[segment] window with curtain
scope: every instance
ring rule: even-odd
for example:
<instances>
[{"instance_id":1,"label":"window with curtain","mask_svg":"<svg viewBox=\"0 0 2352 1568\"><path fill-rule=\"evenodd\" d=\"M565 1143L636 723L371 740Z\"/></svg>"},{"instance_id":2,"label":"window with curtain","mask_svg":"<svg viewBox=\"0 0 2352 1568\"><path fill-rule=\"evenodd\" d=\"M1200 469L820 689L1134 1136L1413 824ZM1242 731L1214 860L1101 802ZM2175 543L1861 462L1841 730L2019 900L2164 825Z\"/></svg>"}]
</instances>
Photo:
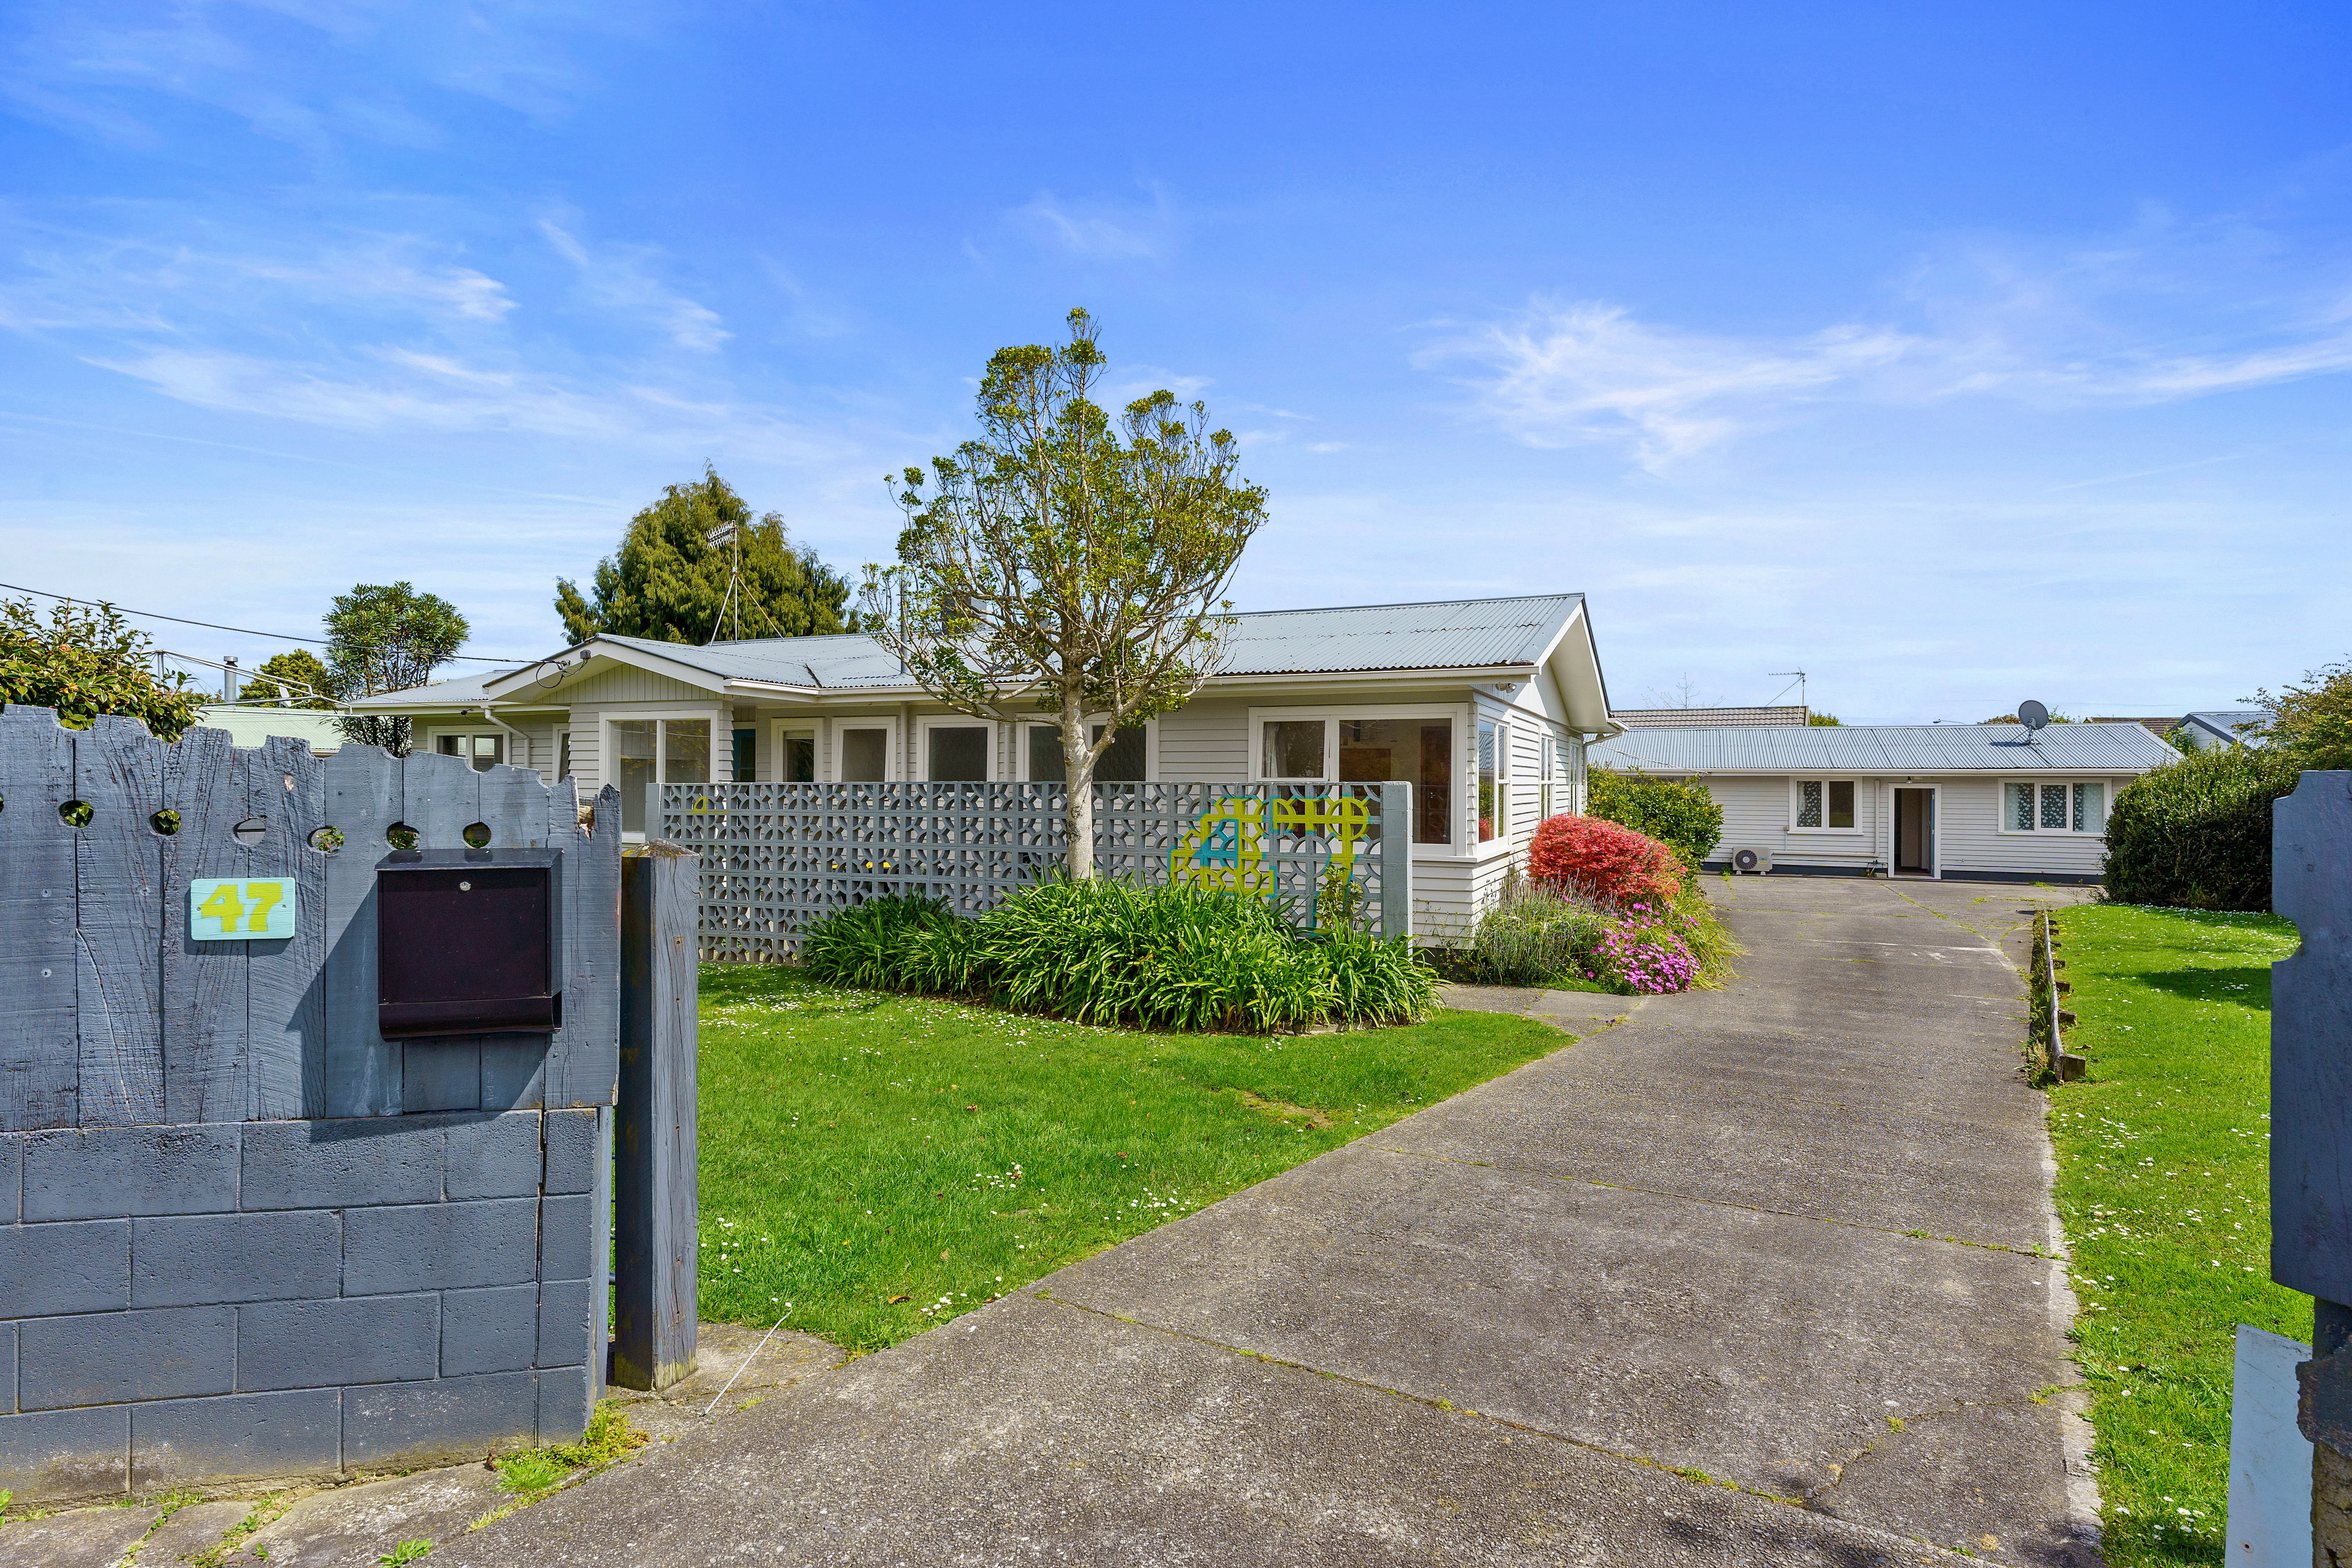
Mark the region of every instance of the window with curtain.
<instances>
[{"instance_id":1,"label":"window with curtain","mask_svg":"<svg viewBox=\"0 0 2352 1568\"><path fill-rule=\"evenodd\" d=\"M1851 780L1801 780L1797 782L1798 796L1795 827L1801 829L1832 830L1853 830L1855 826L1855 782Z\"/></svg>"},{"instance_id":2,"label":"window with curtain","mask_svg":"<svg viewBox=\"0 0 2352 1568\"><path fill-rule=\"evenodd\" d=\"M2010 832L2104 834L2106 817L2106 786L2103 781L2014 783L2004 784L2003 827Z\"/></svg>"},{"instance_id":3,"label":"window with curtain","mask_svg":"<svg viewBox=\"0 0 2352 1568\"><path fill-rule=\"evenodd\" d=\"M778 762L778 776L780 783L816 783L815 760L816 756L815 739L813 733L784 732L781 737Z\"/></svg>"},{"instance_id":4,"label":"window with curtain","mask_svg":"<svg viewBox=\"0 0 2352 1568\"><path fill-rule=\"evenodd\" d=\"M1491 721L1481 720L1477 725L1477 838L1481 843L1496 839L1503 830L1501 818L1504 804L1501 796L1498 772L1498 726Z\"/></svg>"}]
</instances>

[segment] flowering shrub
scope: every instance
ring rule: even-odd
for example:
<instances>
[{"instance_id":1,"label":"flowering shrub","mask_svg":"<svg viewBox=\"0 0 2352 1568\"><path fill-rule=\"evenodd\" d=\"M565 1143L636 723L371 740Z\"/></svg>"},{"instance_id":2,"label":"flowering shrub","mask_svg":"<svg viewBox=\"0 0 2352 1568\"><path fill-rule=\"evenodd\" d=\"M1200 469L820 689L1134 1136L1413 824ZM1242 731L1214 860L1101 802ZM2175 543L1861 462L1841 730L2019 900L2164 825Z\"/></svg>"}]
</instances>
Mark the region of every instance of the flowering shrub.
<instances>
[{"instance_id":1,"label":"flowering shrub","mask_svg":"<svg viewBox=\"0 0 2352 1568\"><path fill-rule=\"evenodd\" d=\"M1661 909L1672 906L1681 894L1684 867L1673 849L1654 838L1612 822L1566 814L1548 818L1538 826L1527 857L1529 876L1538 883L1561 887L1629 907L1638 903Z\"/></svg>"},{"instance_id":2,"label":"flowering shrub","mask_svg":"<svg viewBox=\"0 0 2352 1568\"><path fill-rule=\"evenodd\" d=\"M1660 994L1687 990L1697 977L1700 964L1683 938L1667 925L1639 915L1612 928L1594 947L1586 978L1614 984L1622 989L1634 994Z\"/></svg>"}]
</instances>

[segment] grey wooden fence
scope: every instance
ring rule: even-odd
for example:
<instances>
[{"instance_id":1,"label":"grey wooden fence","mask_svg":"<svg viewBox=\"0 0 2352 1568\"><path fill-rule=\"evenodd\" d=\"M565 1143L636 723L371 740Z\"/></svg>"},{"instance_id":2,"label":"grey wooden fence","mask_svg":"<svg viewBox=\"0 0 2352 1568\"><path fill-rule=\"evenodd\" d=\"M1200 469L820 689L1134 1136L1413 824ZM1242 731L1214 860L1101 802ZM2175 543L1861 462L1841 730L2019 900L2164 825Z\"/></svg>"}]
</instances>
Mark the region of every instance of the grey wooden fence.
<instances>
[{"instance_id":1,"label":"grey wooden fence","mask_svg":"<svg viewBox=\"0 0 2352 1568\"><path fill-rule=\"evenodd\" d=\"M492 847L575 847L562 881L567 928L613 926L618 894L618 795L608 789L591 836L582 834L571 782L549 788L529 769L472 770L463 759L346 746L323 762L295 738L238 750L223 731L200 727L167 745L130 718L102 717L87 731L63 729L47 710L12 706L0 714L0 1131L612 1104L616 1073L617 976L610 952L593 943L568 943L563 1027L552 1037L493 1037L412 1049L378 1034L373 903L377 865L402 827L424 848L464 848L467 827L486 828ZM205 878L284 878L296 883L301 914L285 942L190 942L188 883Z\"/></svg>"},{"instance_id":2,"label":"grey wooden fence","mask_svg":"<svg viewBox=\"0 0 2352 1568\"><path fill-rule=\"evenodd\" d=\"M972 784L706 784L651 785L647 820L661 835L702 857L701 924L703 958L716 962L778 962L796 952L800 931L829 911L886 895L908 893L940 899L961 913L975 916L1065 863L1064 785L1014 783ZM1095 858L1102 873L1148 885L1183 879L1267 899L1301 930L1346 919L1384 936L1411 935L1410 785L1403 784L1268 784L1149 783L1097 785ZM1336 861L1347 871L1346 910L1333 910L1327 875Z\"/></svg>"},{"instance_id":3,"label":"grey wooden fence","mask_svg":"<svg viewBox=\"0 0 2352 1568\"><path fill-rule=\"evenodd\" d=\"M672 846L655 844L624 860L621 910L624 974L617 1144L616 1261L611 1382L646 1391L667 1389L692 1372L698 1338L698 975L695 942L698 862Z\"/></svg>"}]
</instances>

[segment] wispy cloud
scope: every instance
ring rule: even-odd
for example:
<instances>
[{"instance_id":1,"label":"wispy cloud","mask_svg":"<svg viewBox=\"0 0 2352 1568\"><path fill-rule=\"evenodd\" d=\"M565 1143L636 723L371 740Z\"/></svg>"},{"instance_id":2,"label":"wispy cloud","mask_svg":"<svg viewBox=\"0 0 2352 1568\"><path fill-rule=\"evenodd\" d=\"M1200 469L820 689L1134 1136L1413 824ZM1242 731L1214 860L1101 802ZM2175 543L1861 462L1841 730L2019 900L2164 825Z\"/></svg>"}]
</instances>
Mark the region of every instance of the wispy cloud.
<instances>
[{"instance_id":1,"label":"wispy cloud","mask_svg":"<svg viewBox=\"0 0 2352 1568\"><path fill-rule=\"evenodd\" d=\"M1172 245L1178 224L1165 190L1154 188L1150 204L1082 204L1066 200L1047 191L1007 214L1008 224L1049 247L1075 257L1100 260L1154 259L1164 256Z\"/></svg>"},{"instance_id":2,"label":"wispy cloud","mask_svg":"<svg viewBox=\"0 0 2352 1568\"><path fill-rule=\"evenodd\" d=\"M659 253L648 247L603 247L593 250L553 220L542 219L538 226L553 247L577 268L587 298L597 308L643 322L664 333L680 348L705 353L715 351L731 336L718 313L674 289L651 274Z\"/></svg>"},{"instance_id":3,"label":"wispy cloud","mask_svg":"<svg viewBox=\"0 0 2352 1568\"><path fill-rule=\"evenodd\" d=\"M1595 441L1623 441L1647 466L1657 467L1727 437L1770 409L1811 396L1898 358L1917 344L1899 332L1847 326L1780 343L1651 328L1618 305L1538 302L1514 317L1447 338L1415 355L1423 366L1467 362L1476 369L1464 380L1484 414L1523 442L1544 447Z\"/></svg>"},{"instance_id":4,"label":"wispy cloud","mask_svg":"<svg viewBox=\"0 0 2352 1568\"><path fill-rule=\"evenodd\" d=\"M1792 337L1714 334L1646 321L1619 302L1535 300L1524 309L1480 324L1450 323L1413 357L1420 367L1451 369L1476 415L1532 447L1616 443L1654 471L1831 399L1908 403L1975 395L2052 407L2162 404L2352 370L2352 285L2336 277L2293 277L2230 225L2183 228L2158 223L2109 245L2044 256L1980 242L1919 264L1902 288L1904 321L1846 321Z\"/></svg>"}]
</instances>

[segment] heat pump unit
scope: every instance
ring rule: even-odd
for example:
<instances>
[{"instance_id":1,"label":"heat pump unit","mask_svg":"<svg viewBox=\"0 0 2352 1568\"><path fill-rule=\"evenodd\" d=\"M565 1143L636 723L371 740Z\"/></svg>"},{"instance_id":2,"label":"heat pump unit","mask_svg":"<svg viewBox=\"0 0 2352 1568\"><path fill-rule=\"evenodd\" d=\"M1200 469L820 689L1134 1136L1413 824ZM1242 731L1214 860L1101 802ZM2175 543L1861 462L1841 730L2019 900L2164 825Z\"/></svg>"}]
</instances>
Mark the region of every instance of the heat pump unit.
<instances>
[{"instance_id":1,"label":"heat pump unit","mask_svg":"<svg viewBox=\"0 0 2352 1568\"><path fill-rule=\"evenodd\" d=\"M1769 872L1771 867L1771 856L1769 850L1755 848L1739 848L1732 852L1730 862L1736 871L1748 874L1760 874Z\"/></svg>"}]
</instances>

